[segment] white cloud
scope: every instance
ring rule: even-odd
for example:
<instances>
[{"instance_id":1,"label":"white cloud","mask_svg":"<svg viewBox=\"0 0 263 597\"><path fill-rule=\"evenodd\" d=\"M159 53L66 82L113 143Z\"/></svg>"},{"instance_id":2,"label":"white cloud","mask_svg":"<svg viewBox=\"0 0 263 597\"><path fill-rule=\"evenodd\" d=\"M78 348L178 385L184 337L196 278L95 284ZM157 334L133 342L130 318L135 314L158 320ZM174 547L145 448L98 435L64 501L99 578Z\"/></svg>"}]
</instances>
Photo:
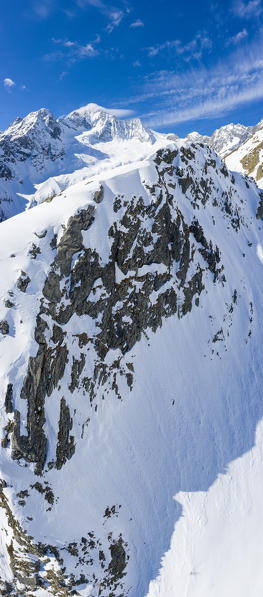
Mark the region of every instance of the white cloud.
<instances>
[{"instance_id":1,"label":"white cloud","mask_svg":"<svg viewBox=\"0 0 263 597\"><path fill-rule=\"evenodd\" d=\"M44 56L45 61L52 61L67 60L71 63L75 62L86 57L91 58L98 56L100 52L96 46L100 41L100 37L98 34L94 41L85 44L81 44L75 41L56 38L52 38L52 42L57 45L61 48L58 52L52 52Z\"/></svg>"},{"instance_id":2,"label":"white cloud","mask_svg":"<svg viewBox=\"0 0 263 597\"><path fill-rule=\"evenodd\" d=\"M248 33L246 29L244 27L243 30L239 32L235 35L230 38L227 42L226 45L230 45L232 44L236 45L248 37Z\"/></svg>"},{"instance_id":3,"label":"white cloud","mask_svg":"<svg viewBox=\"0 0 263 597\"><path fill-rule=\"evenodd\" d=\"M113 115L120 118L124 117L128 117L133 115L134 114L134 110L124 109L107 108L103 108L104 111Z\"/></svg>"},{"instance_id":4,"label":"white cloud","mask_svg":"<svg viewBox=\"0 0 263 597\"><path fill-rule=\"evenodd\" d=\"M6 78L3 80L4 86L8 89L9 89L15 86L15 82L10 78Z\"/></svg>"},{"instance_id":5,"label":"white cloud","mask_svg":"<svg viewBox=\"0 0 263 597\"><path fill-rule=\"evenodd\" d=\"M154 73L144 79L144 83L141 89L141 94L128 99L125 105L140 104L151 105L151 113L145 114L144 119L149 126L155 127L173 125L177 123L203 119L214 118L219 115L224 115L237 107L263 98L263 31L262 38L258 38L254 43L235 49L227 59L222 60L212 67L208 68L201 66L197 68L188 68L179 73L165 70Z\"/></svg>"},{"instance_id":6,"label":"white cloud","mask_svg":"<svg viewBox=\"0 0 263 597\"><path fill-rule=\"evenodd\" d=\"M212 41L205 32L198 32L192 40L186 44L182 44L180 40L165 41L164 43L155 46L151 46L147 48L148 56L152 57L157 55L161 52L165 50L174 50L177 55L181 55L186 61L192 60L190 58L199 59L202 57L204 50L210 50L212 46Z\"/></svg>"},{"instance_id":7,"label":"white cloud","mask_svg":"<svg viewBox=\"0 0 263 597\"><path fill-rule=\"evenodd\" d=\"M94 47L91 43L87 43L86 45L82 46L78 46L78 50L79 56L88 57L94 57L98 55L99 53L100 52L96 49Z\"/></svg>"},{"instance_id":8,"label":"white cloud","mask_svg":"<svg viewBox=\"0 0 263 597\"><path fill-rule=\"evenodd\" d=\"M243 18L250 18L258 16L262 11L262 7L261 0L251 0L248 2L246 2L242 0L235 0L233 4L233 11L238 17Z\"/></svg>"},{"instance_id":9,"label":"white cloud","mask_svg":"<svg viewBox=\"0 0 263 597\"><path fill-rule=\"evenodd\" d=\"M88 5L98 9L99 11L109 19L109 23L106 27L106 32L111 33L114 29L114 28L118 27L126 14L129 14L130 11L128 7L124 10L120 9L101 0L75 0L75 2L80 8L84 8Z\"/></svg>"},{"instance_id":10,"label":"white cloud","mask_svg":"<svg viewBox=\"0 0 263 597\"><path fill-rule=\"evenodd\" d=\"M108 11L108 15L110 19L110 23L107 25L106 30L109 34L110 33L114 30L113 29L119 26L124 17L124 13L122 10L118 10L110 9L110 11Z\"/></svg>"},{"instance_id":11,"label":"white cloud","mask_svg":"<svg viewBox=\"0 0 263 597\"><path fill-rule=\"evenodd\" d=\"M67 47L71 47L75 46L75 42L69 41L71 40L67 40L64 42L64 46Z\"/></svg>"},{"instance_id":12,"label":"white cloud","mask_svg":"<svg viewBox=\"0 0 263 597\"><path fill-rule=\"evenodd\" d=\"M59 76L59 80L63 80L65 76L69 75L68 74L68 72L66 71L62 71Z\"/></svg>"},{"instance_id":13,"label":"white cloud","mask_svg":"<svg viewBox=\"0 0 263 597\"><path fill-rule=\"evenodd\" d=\"M132 23L131 23L130 27L133 28L144 27L144 24L141 19L137 19L137 20Z\"/></svg>"},{"instance_id":14,"label":"white cloud","mask_svg":"<svg viewBox=\"0 0 263 597\"><path fill-rule=\"evenodd\" d=\"M52 0L39 0L33 4L33 9L35 13L38 17L42 19L46 19L49 15L52 9Z\"/></svg>"}]
</instances>

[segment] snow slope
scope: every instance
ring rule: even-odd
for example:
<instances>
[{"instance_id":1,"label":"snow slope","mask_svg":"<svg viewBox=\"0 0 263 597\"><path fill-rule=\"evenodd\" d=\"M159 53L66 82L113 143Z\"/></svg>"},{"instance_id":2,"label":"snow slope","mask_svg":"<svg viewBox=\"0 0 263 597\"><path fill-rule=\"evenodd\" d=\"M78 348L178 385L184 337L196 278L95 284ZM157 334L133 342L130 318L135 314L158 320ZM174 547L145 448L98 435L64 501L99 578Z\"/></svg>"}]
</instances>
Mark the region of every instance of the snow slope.
<instances>
[{"instance_id":1,"label":"snow slope","mask_svg":"<svg viewBox=\"0 0 263 597\"><path fill-rule=\"evenodd\" d=\"M208 492L180 493L175 496L183 507L183 515L175 527L170 549L163 559L161 572L158 578L150 583L149 591L146 597L171 597L175 595L197 597L208 595L212 597L220 597L224 595L234 597L261 596L262 588L261 556L263 548L262 532L263 524L262 499L263 485L262 469L263 465L263 427L261 422L257 429L255 446L246 454L232 463L223 476L221 473Z\"/></svg>"},{"instance_id":2,"label":"snow slope","mask_svg":"<svg viewBox=\"0 0 263 597\"><path fill-rule=\"evenodd\" d=\"M245 472L262 448L254 448L256 427L263 415L261 354L262 322L262 225L259 216L260 194L254 182L232 173L209 147L165 140L165 149L148 148L147 155L99 172L85 180L80 171L67 187L44 203L43 196L34 197L37 206L1 223L1 266L0 355L2 392L0 418L2 434L0 499L2 504L0 577L3 589L14 595L67 595L132 597L209 594L217 596L221 587L231 597L232 586L221 580L221 570L229 574L228 552L224 548L228 526L235 547L242 529L236 534L223 500L230 501L238 521L240 489L247 523L247 538L252 542L255 526L259 522L258 503L260 484L254 493L243 481ZM245 573L235 576L235 592L239 597L248 578ZM251 483L257 484L259 464L251 472ZM254 551L250 551L248 571L254 572ZM218 517L223 518L222 531L217 540ZM221 569L216 564L222 553L226 553ZM262 570L258 570L258 586L263 583ZM237 489L231 491L230 474ZM200 517L201 538L195 516Z\"/></svg>"}]
</instances>

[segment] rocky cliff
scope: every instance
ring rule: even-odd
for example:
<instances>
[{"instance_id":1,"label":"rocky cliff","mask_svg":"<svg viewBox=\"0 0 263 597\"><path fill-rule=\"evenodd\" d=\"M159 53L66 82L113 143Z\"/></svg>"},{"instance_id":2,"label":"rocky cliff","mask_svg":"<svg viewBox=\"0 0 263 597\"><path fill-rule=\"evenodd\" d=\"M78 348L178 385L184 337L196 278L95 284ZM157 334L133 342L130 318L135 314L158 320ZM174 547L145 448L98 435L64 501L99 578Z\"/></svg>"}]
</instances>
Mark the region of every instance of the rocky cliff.
<instances>
[{"instance_id":1,"label":"rocky cliff","mask_svg":"<svg viewBox=\"0 0 263 597\"><path fill-rule=\"evenodd\" d=\"M74 595L110 597L144 597L160 566L162 556L168 549L174 525L180 516L180 505L172 499L178 491L207 490L228 464L253 446L256 426L262 415L262 371L261 364L262 310L262 195L255 183L229 171L219 157L206 145L166 140L163 148L156 149L148 138L148 155L137 163L127 163L90 178L82 176L66 188L33 208L1 223L1 292L0 335L2 404L0 414L1 438L1 544L0 579L2 595ZM59 145L60 127L45 113L55 147Z\"/></svg>"}]
</instances>

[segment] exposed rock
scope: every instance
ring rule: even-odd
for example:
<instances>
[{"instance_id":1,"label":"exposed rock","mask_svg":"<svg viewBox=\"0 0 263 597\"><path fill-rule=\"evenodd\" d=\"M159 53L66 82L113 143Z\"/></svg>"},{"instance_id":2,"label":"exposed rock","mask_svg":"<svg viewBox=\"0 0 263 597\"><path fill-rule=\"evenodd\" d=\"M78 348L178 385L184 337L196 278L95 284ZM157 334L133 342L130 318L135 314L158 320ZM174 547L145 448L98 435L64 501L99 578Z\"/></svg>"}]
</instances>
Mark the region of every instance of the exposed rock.
<instances>
[{"instance_id":1,"label":"exposed rock","mask_svg":"<svg viewBox=\"0 0 263 597\"><path fill-rule=\"evenodd\" d=\"M104 194L104 190L103 185L100 185L100 187L99 191L95 191L94 196L94 201L97 203L101 203L101 202L103 199Z\"/></svg>"},{"instance_id":2,"label":"exposed rock","mask_svg":"<svg viewBox=\"0 0 263 597\"><path fill-rule=\"evenodd\" d=\"M68 407L64 398L62 398L60 405L60 415L58 436L58 440L56 452L56 468L60 470L67 460L71 458L75 451L74 438L69 436L70 431L72 427L72 419L71 419L69 407Z\"/></svg>"},{"instance_id":3,"label":"exposed rock","mask_svg":"<svg viewBox=\"0 0 263 597\"><path fill-rule=\"evenodd\" d=\"M263 219L263 193L260 193L260 198L257 209L256 215L257 219Z\"/></svg>"},{"instance_id":4,"label":"exposed rock","mask_svg":"<svg viewBox=\"0 0 263 597\"><path fill-rule=\"evenodd\" d=\"M41 473L45 461L46 453L46 445L47 441L43 430L43 426L45 422L44 405L46 394L50 395L63 375L66 365L68 352L66 346L58 346L54 353L44 344L40 346L36 357L29 358L28 372L21 391L21 397L27 400L28 405L27 426L28 436L20 436L20 416L18 411L15 411L15 427L12 439L12 458L16 459L23 458L28 461L36 463L36 472Z\"/></svg>"},{"instance_id":5,"label":"exposed rock","mask_svg":"<svg viewBox=\"0 0 263 597\"><path fill-rule=\"evenodd\" d=\"M71 383L69 387L70 391L73 392L78 386L80 380L80 376L82 372L85 365L85 357L84 353L81 353L81 360L77 360L73 355L73 361L71 375Z\"/></svg>"},{"instance_id":6,"label":"exposed rock","mask_svg":"<svg viewBox=\"0 0 263 597\"><path fill-rule=\"evenodd\" d=\"M0 333L4 335L10 334L9 333L9 325L7 321L6 320L2 320L1 322L0 320Z\"/></svg>"},{"instance_id":7,"label":"exposed rock","mask_svg":"<svg viewBox=\"0 0 263 597\"><path fill-rule=\"evenodd\" d=\"M10 382L7 387L7 389L5 397L5 408L7 413L12 413L13 411L13 386Z\"/></svg>"},{"instance_id":8,"label":"exposed rock","mask_svg":"<svg viewBox=\"0 0 263 597\"><path fill-rule=\"evenodd\" d=\"M11 299L6 299L5 302L5 307L8 308L12 308L16 305L11 301L9 300Z\"/></svg>"},{"instance_id":9,"label":"exposed rock","mask_svg":"<svg viewBox=\"0 0 263 597\"><path fill-rule=\"evenodd\" d=\"M124 547L122 537L117 542L112 544L110 547L111 557L111 561L109 565L109 569L114 579L118 579L122 577L126 566L126 555Z\"/></svg>"},{"instance_id":10,"label":"exposed rock","mask_svg":"<svg viewBox=\"0 0 263 597\"><path fill-rule=\"evenodd\" d=\"M40 248L34 243L33 242L31 249L29 251L30 256L31 254L32 259L36 259L37 257L41 252Z\"/></svg>"},{"instance_id":11,"label":"exposed rock","mask_svg":"<svg viewBox=\"0 0 263 597\"><path fill-rule=\"evenodd\" d=\"M1 160L0 165L0 178L3 178L7 180L11 180L13 176L12 173L11 169L3 162Z\"/></svg>"},{"instance_id":12,"label":"exposed rock","mask_svg":"<svg viewBox=\"0 0 263 597\"><path fill-rule=\"evenodd\" d=\"M21 274L17 281L17 286L21 292L26 292L28 285L30 282L31 281L29 276L23 271L21 271Z\"/></svg>"}]
</instances>

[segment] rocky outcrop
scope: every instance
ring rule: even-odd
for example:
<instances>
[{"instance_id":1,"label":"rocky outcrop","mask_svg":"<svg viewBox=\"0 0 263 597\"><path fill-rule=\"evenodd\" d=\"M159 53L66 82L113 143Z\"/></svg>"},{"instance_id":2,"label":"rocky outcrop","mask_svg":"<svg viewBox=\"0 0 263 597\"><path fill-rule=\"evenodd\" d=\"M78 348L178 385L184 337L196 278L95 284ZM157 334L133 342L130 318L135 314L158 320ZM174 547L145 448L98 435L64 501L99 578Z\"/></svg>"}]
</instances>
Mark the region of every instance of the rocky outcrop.
<instances>
[{"instance_id":1,"label":"rocky outcrop","mask_svg":"<svg viewBox=\"0 0 263 597\"><path fill-rule=\"evenodd\" d=\"M17 281L17 286L21 292L25 293L30 282L30 277L23 271L21 271L21 275L19 277Z\"/></svg>"},{"instance_id":2,"label":"rocky outcrop","mask_svg":"<svg viewBox=\"0 0 263 597\"><path fill-rule=\"evenodd\" d=\"M13 386L10 382L7 387L5 398L5 405L6 413L10 413L9 414L13 412Z\"/></svg>"},{"instance_id":3,"label":"rocky outcrop","mask_svg":"<svg viewBox=\"0 0 263 597\"><path fill-rule=\"evenodd\" d=\"M6 335L9 334L9 325L7 321L6 320L2 320L1 322L0 320L0 332L2 335Z\"/></svg>"},{"instance_id":4,"label":"rocky outcrop","mask_svg":"<svg viewBox=\"0 0 263 597\"><path fill-rule=\"evenodd\" d=\"M56 452L56 467L60 470L67 460L71 458L74 453L75 449L74 442L74 437L69 435L72 428L72 419L70 416L70 411L68 407L64 398L62 397L60 407L60 416L59 423L58 440Z\"/></svg>"},{"instance_id":5,"label":"rocky outcrop","mask_svg":"<svg viewBox=\"0 0 263 597\"><path fill-rule=\"evenodd\" d=\"M257 219L263 219L263 193L260 193L260 199L258 204L257 209L256 215Z\"/></svg>"},{"instance_id":6,"label":"rocky outcrop","mask_svg":"<svg viewBox=\"0 0 263 597\"><path fill-rule=\"evenodd\" d=\"M108 385L121 398L117 381L118 374L124 375L129 389L133 383L133 373L128 367L123 369L119 359L110 367L104 362L107 352L118 349L124 357L148 330L156 331L162 324L163 319L176 314L179 318L190 312L193 305L198 306L200 296L205 287L203 277L205 269L211 272L213 283L225 281L219 249L205 236L196 216L190 225L186 222L173 193L177 174L182 193L188 193L195 206L200 201L204 206L209 199L212 187L202 183L202 177L199 185L191 177L191 183L185 187L181 182L185 179L185 172L191 172L190 162L195 158L195 146L181 149L181 164L180 176L174 162L178 155L178 150L164 150L157 153L155 161L158 183L148 190L150 201L145 202L142 196L133 196L128 202L125 196L116 196L113 205L114 221L108 230L109 260L103 264L99 251L85 246L82 233L87 231L94 222L95 206L91 204L69 219L67 226L55 250L56 254L43 287L43 296L35 330L35 339L39 346L37 355L29 360L28 370L20 396L28 402L27 428L28 436L20 436L20 418L16 410L12 447L12 457L36 463L36 472L41 473L46 459L47 442L43 429L45 421L45 398L50 396L70 366L68 390L72 393L81 387L87 394L92 405L96 393L96 385ZM73 316L84 317L96 321L97 334L82 341L85 335L79 336L79 346L86 346L91 343L98 356L91 375L85 372L87 351L83 350L78 358L69 359L70 345L65 328ZM70 433L72 421L65 398L61 397L61 407L56 458L56 465L59 469L74 452L74 440ZM23 271L17 285L24 292L30 280ZM95 203L101 203L105 190L101 187L94 195ZM222 197L222 204L228 200L227 217L233 219L231 199ZM199 252L200 259L195 258Z\"/></svg>"}]
</instances>

